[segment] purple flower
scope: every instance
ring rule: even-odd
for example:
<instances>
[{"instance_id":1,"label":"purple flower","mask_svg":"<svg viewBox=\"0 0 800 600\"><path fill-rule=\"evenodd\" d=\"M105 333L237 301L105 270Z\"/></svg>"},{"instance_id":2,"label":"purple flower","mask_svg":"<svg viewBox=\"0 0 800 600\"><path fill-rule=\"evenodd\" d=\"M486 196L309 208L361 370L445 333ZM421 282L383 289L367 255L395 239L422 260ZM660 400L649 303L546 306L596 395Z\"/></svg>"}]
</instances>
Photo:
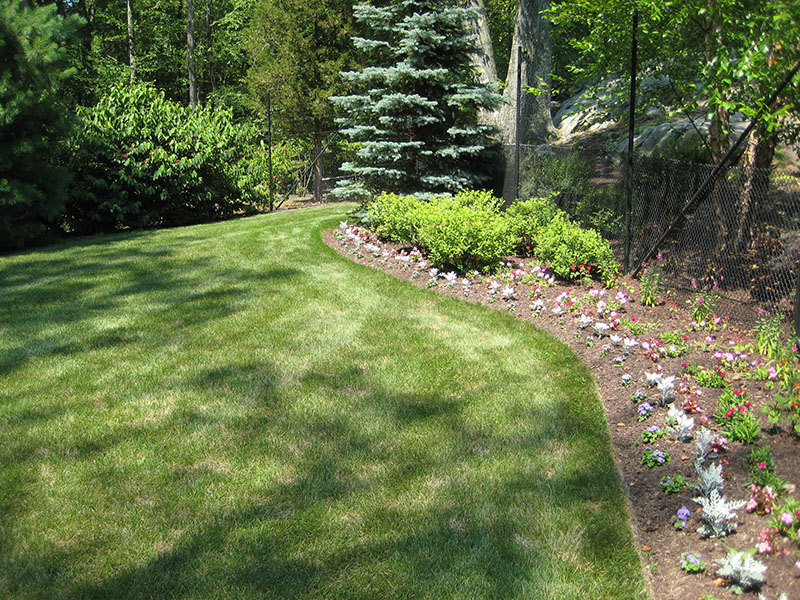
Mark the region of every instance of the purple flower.
<instances>
[{"instance_id":1,"label":"purple flower","mask_svg":"<svg viewBox=\"0 0 800 600\"><path fill-rule=\"evenodd\" d=\"M677 518L682 521L687 521L689 518L691 513L689 509L685 506L682 506L677 512Z\"/></svg>"},{"instance_id":2,"label":"purple flower","mask_svg":"<svg viewBox=\"0 0 800 600\"><path fill-rule=\"evenodd\" d=\"M659 427L654 425L647 428L647 431L651 433L656 433L659 431Z\"/></svg>"},{"instance_id":3,"label":"purple flower","mask_svg":"<svg viewBox=\"0 0 800 600\"><path fill-rule=\"evenodd\" d=\"M654 450L652 453L653 457L657 459L658 463L661 464L665 461L665 456L663 451L659 450Z\"/></svg>"},{"instance_id":4,"label":"purple flower","mask_svg":"<svg viewBox=\"0 0 800 600\"><path fill-rule=\"evenodd\" d=\"M645 402L640 404L637 408L637 413L642 416L644 416L653 410L653 406L649 403Z\"/></svg>"},{"instance_id":5,"label":"purple flower","mask_svg":"<svg viewBox=\"0 0 800 600\"><path fill-rule=\"evenodd\" d=\"M622 379L622 385L626 385L630 383L632 379L632 375L628 374L624 374L621 379Z\"/></svg>"}]
</instances>

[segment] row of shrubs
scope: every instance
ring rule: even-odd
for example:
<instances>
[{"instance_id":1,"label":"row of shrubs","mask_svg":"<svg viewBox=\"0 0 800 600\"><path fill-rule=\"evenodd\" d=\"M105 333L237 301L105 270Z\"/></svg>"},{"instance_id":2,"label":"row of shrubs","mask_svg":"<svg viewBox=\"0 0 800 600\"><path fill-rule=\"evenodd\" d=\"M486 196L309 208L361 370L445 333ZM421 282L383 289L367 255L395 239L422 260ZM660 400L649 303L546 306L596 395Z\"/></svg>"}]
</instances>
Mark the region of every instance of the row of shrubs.
<instances>
[{"instance_id":1,"label":"row of shrubs","mask_svg":"<svg viewBox=\"0 0 800 600\"><path fill-rule=\"evenodd\" d=\"M59 180L46 199L28 193L37 206L47 204L47 211L34 211L24 197L33 187L22 182L16 185L22 200L3 202L4 171L0 170L0 205L9 204L8 219L0 218L0 249L21 247L43 241L65 232L87 234L124 229L181 225L218 220L255 212L268 204L269 161L267 149L261 140L262 133L255 126L236 122L230 110L211 106L191 108L166 99L164 93L146 84L136 83L112 88L94 107L80 107L71 122L69 136L63 144L49 144L48 151L59 168L38 176ZM273 180L289 182L299 148L294 143L279 143L273 146Z\"/></svg>"},{"instance_id":2,"label":"row of shrubs","mask_svg":"<svg viewBox=\"0 0 800 600\"><path fill-rule=\"evenodd\" d=\"M585 229L572 222L565 213L557 208L552 198L535 198L515 202L505 211L501 210L502 201L483 191L462 191L454 197L444 197L423 201L414 197L383 194L370 203L367 210L367 219L370 227L381 239L416 246L426 251L431 263L441 268L454 268L464 272L472 269L491 270L497 267L502 257L512 254L527 256L535 255L539 260L550 263L552 272L568 280L592 275L608 283L619 273L610 244L593 229Z\"/></svg>"}]
</instances>

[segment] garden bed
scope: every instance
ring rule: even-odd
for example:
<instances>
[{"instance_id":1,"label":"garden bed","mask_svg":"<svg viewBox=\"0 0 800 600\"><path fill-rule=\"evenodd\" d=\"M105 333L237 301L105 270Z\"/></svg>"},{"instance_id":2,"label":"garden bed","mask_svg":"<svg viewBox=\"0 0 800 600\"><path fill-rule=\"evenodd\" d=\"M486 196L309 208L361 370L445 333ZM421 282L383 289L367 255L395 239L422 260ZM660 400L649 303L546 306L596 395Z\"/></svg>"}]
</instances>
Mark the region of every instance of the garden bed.
<instances>
[{"instance_id":1,"label":"garden bed","mask_svg":"<svg viewBox=\"0 0 800 600\"><path fill-rule=\"evenodd\" d=\"M787 499L798 498L794 487L800 479L798 440L783 422L773 427L760 410L775 399L770 374L763 378L768 363L752 351L756 334L730 325L724 316L709 315L702 328L694 321L691 307L664 302L644 307L639 281L621 281L620 287L609 289L551 278L531 259L509 257L501 274L464 277L433 271L416 249L381 242L364 229L342 227L325 233L324 240L350 259L385 271L421 287L506 311L543 329L570 345L592 371L605 407L619 471L628 493L636 538L653 597L658 600L738 598L718 575L716 560L723 558L731 547L737 550L761 549L756 558L768 566L761 592L768 599L800 597L800 540L769 531L773 515L737 510L737 530L725 538L704 538L696 531L702 524L702 508L692 500L699 493L690 487L667 495L660 484L666 475L681 475L691 485L698 479L695 470L696 433L703 427L721 436L722 428L711 415L723 390L701 386L688 371L723 372L727 388L747 390L751 413L760 420L759 439L751 445L729 440L726 449L714 454L709 464L723 464L725 497L743 501L750 498L752 481L746 465L748 453L755 447L771 446L776 475L790 485L778 507ZM674 406L686 406L685 416L696 421L691 441L680 442L674 429L666 424L668 409L657 400L658 391L647 387L645 372L674 377ZM681 557L686 551L702 555L706 570L692 575L681 569ZM642 463L646 448L663 451L672 458L665 464L649 468ZM646 445L642 440L644 430L655 425L668 434ZM682 531L673 525L682 506L691 511ZM647 401L654 407L645 421L640 419L641 405ZM608 332L592 330L597 322L612 325ZM621 339L636 340L636 345L626 351ZM757 597L755 590L744 597ZM797 523L791 533L797 536Z\"/></svg>"}]
</instances>

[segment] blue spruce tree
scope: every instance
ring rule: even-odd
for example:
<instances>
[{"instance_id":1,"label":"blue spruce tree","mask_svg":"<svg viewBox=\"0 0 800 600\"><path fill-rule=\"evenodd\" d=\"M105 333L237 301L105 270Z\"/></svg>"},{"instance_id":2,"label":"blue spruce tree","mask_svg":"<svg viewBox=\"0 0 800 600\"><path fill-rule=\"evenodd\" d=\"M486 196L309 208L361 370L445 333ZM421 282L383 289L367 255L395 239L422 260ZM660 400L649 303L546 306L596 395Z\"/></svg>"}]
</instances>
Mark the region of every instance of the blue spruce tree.
<instances>
[{"instance_id":1,"label":"blue spruce tree","mask_svg":"<svg viewBox=\"0 0 800 600\"><path fill-rule=\"evenodd\" d=\"M342 115L338 120L343 132L358 148L353 159L341 166L351 177L339 184L334 192L339 198L366 199L380 191L428 196L477 187L487 182L490 160L488 151L497 128L477 123L480 109L495 110L504 100L490 85L478 83L469 55L477 51L474 38L468 31L468 23L476 16L474 10L461 6L459 0L390 0L382 2L362 2L354 7L355 20L367 35L353 38L354 46L363 53L363 70L341 74L353 89L353 94L331 98Z\"/></svg>"}]
</instances>

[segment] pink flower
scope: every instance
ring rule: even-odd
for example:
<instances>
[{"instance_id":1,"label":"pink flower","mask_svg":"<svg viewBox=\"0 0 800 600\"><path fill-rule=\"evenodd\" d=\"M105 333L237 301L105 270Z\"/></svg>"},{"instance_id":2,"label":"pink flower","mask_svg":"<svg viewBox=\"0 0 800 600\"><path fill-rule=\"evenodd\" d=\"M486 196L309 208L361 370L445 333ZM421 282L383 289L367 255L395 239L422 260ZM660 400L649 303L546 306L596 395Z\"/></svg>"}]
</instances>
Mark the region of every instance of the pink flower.
<instances>
[{"instance_id":1,"label":"pink flower","mask_svg":"<svg viewBox=\"0 0 800 600\"><path fill-rule=\"evenodd\" d=\"M793 514L789 512L783 512L781 516L781 521L784 525L788 526L792 525L795 519Z\"/></svg>"},{"instance_id":2,"label":"pink flower","mask_svg":"<svg viewBox=\"0 0 800 600\"><path fill-rule=\"evenodd\" d=\"M762 469L766 469L767 467L765 463L763 462L758 462L757 464L758 468Z\"/></svg>"},{"instance_id":3,"label":"pink flower","mask_svg":"<svg viewBox=\"0 0 800 600\"><path fill-rule=\"evenodd\" d=\"M758 507L758 503L756 499L752 497L746 502L745 508L746 512L750 513L754 512L757 508Z\"/></svg>"},{"instance_id":4,"label":"pink flower","mask_svg":"<svg viewBox=\"0 0 800 600\"><path fill-rule=\"evenodd\" d=\"M705 343L709 344L713 343L713 337L711 336L706 336L705 341Z\"/></svg>"},{"instance_id":5,"label":"pink flower","mask_svg":"<svg viewBox=\"0 0 800 600\"><path fill-rule=\"evenodd\" d=\"M763 541L756 544L756 549L759 554L768 554L773 552L773 549L769 542Z\"/></svg>"}]
</instances>

